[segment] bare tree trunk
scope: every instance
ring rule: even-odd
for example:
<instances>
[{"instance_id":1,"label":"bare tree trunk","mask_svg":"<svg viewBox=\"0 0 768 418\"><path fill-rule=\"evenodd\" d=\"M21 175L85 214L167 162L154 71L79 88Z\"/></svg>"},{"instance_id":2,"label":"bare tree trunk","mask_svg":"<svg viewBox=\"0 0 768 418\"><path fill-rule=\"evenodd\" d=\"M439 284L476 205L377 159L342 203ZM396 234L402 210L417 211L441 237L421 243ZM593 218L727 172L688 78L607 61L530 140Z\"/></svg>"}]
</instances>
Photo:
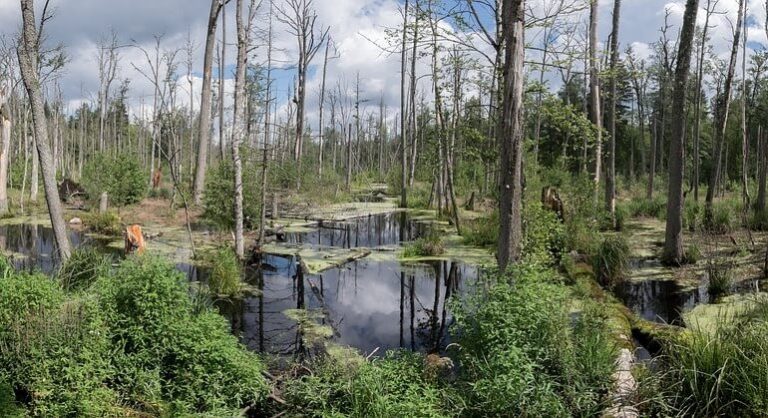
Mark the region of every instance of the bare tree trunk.
<instances>
[{"instance_id":1,"label":"bare tree trunk","mask_svg":"<svg viewBox=\"0 0 768 418\"><path fill-rule=\"evenodd\" d=\"M663 258L666 263L678 265L684 261L683 237L682 232L683 189L685 165L685 133L686 111L686 96L692 49L698 6L698 0L687 0L678 52L672 108L677 110L676 116L673 122L669 161L669 183L664 253Z\"/></svg>"},{"instance_id":2,"label":"bare tree trunk","mask_svg":"<svg viewBox=\"0 0 768 418\"><path fill-rule=\"evenodd\" d=\"M323 176L324 138L324 127L323 114L325 98L327 68L328 60L328 54L331 40L329 36L326 42L323 66L319 108L319 123L318 127L319 141L318 168L318 174L321 178Z\"/></svg>"},{"instance_id":3,"label":"bare tree trunk","mask_svg":"<svg viewBox=\"0 0 768 418\"><path fill-rule=\"evenodd\" d=\"M205 178L211 127L211 102L212 88L211 81L212 75L213 55L216 39L216 28L220 11L227 0L211 0L211 6L209 16L204 58L202 89L201 90L201 103L198 133L199 137L198 146L198 154L194 185L194 204L199 206L202 202L202 196L205 184Z\"/></svg>"},{"instance_id":4,"label":"bare tree trunk","mask_svg":"<svg viewBox=\"0 0 768 418\"><path fill-rule=\"evenodd\" d=\"M699 201L700 165L701 118L702 94L702 90L704 66L704 60L706 52L706 45L709 27L709 23L713 10L713 0L707 0L705 23L702 29L702 33L697 64L697 83L695 97L695 114L694 118L695 128L693 154L693 176L692 180L693 185L694 199L697 203Z\"/></svg>"},{"instance_id":5,"label":"bare tree trunk","mask_svg":"<svg viewBox=\"0 0 768 418\"><path fill-rule=\"evenodd\" d=\"M5 214L9 210L7 189L8 179L9 156L11 141L12 121L10 107L6 104L11 93L0 86L0 177L0 214Z\"/></svg>"},{"instance_id":6,"label":"bare tree trunk","mask_svg":"<svg viewBox=\"0 0 768 418\"><path fill-rule=\"evenodd\" d=\"M710 222L712 218L712 207L716 189L721 172L721 165L723 145L727 126L727 117L729 112L731 91L735 69L739 46L739 41L741 33L744 4L744 0L739 0L738 21L735 27L735 31L732 46L729 64L725 80L724 81L722 94L718 98L715 112L714 143L712 156L713 162L708 188L705 200L705 222Z\"/></svg>"},{"instance_id":7,"label":"bare tree trunk","mask_svg":"<svg viewBox=\"0 0 768 418\"><path fill-rule=\"evenodd\" d=\"M400 208L407 208L407 144L408 142L406 132L407 132L406 123L406 79L407 57L407 31L409 0L405 0L403 11L402 46L401 47L401 87L400 113L401 161L401 179Z\"/></svg>"},{"instance_id":8,"label":"bare tree trunk","mask_svg":"<svg viewBox=\"0 0 768 418\"><path fill-rule=\"evenodd\" d=\"M32 163L30 179L30 194L29 198L30 202L37 202L37 198L39 190L39 166L40 162L37 158L32 158ZM32 148L37 149L38 142L36 132L32 137ZM36 124L34 113L33 109L33 122ZM46 123L44 118L42 123ZM45 144L46 148L49 144ZM47 132L47 126L46 128L46 134Z\"/></svg>"},{"instance_id":9,"label":"bare tree trunk","mask_svg":"<svg viewBox=\"0 0 768 418\"><path fill-rule=\"evenodd\" d=\"M747 44L748 32L746 27L747 9L748 5L745 4L742 18L742 29L743 33L742 42L742 81L741 104L741 123L742 145L742 209L745 226L751 198L749 194L748 185L749 162L748 158L749 148L749 143L747 127L747 86L746 81L747 75L746 68Z\"/></svg>"},{"instance_id":10,"label":"bare tree trunk","mask_svg":"<svg viewBox=\"0 0 768 418\"><path fill-rule=\"evenodd\" d=\"M245 105L246 98L245 73L247 65L248 50L250 46L250 32L256 9L255 0L250 0L247 21L244 21L243 10L243 0L237 0L236 9L237 44L237 59L235 83L235 94L233 118L234 134L231 142L234 171L234 184L235 252L239 259L244 259L243 194L242 169L242 160L240 154L240 147L246 132L246 124Z\"/></svg>"},{"instance_id":11,"label":"bare tree trunk","mask_svg":"<svg viewBox=\"0 0 768 418\"><path fill-rule=\"evenodd\" d=\"M524 45L524 27L525 13L523 0L504 0L502 12L502 28L506 49L502 75L504 80L502 111L499 120L498 139L501 145L500 186L500 224L497 260L500 269L505 270L509 263L518 260L521 254L522 232L522 166L523 152L522 148L524 124L523 115L523 83L524 79L523 64L525 54Z\"/></svg>"},{"instance_id":12,"label":"bare tree trunk","mask_svg":"<svg viewBox=\"0 0 768 418\"><path fill-rule=\"evenodd\" d=\"M596 136L594 184L595 190L595 202L597 202L597 196L599 187L601 172L602 148L602 121L600 105L600 92L598 74L599 74L597 53L598 37L597 31L598 21L598 0L590 0L589 35L589 57L590 65L589 69L590 75L590 114L592 122L597 127Z\"/></svg>"},{"instance_id":13,"label":"bare tree trunk","mask_svg":"<svg viewBox=\"0 0 768 418\"><path fill-rule=\"evenodd\" d=\"M42 170L47 203L52 226L60 257L63 263L69 258L71 251L54 172L52 159L48 143L48 135L40 82L37 70L38 66L40 38L36 25L33 0L20 0L22 19L22 34L18 49L19 62L22 76L29 98L35 130L36 146ZM47 17L43 16L42 23L46 21Z\"/></svg>"},{"instance_id":14,"label":"bare tree trunk","mask_svg":"<svg viewBox=\"0 0 768 418\"><path fill-rule=\"evenodd\" d=\"M621 0L614 0L614 4L612 20L612 28L610 46L611 55L610 56L610 93L607 117L607 124L610 131L610 137L608 146L607 159L605 191L605 199L606 209L610 214L612 225L615 229L616 179L615 159L616 147L616 118L617 86L617 66L619 57L618 44L620 17Z\"/></svg>"}]
</instances>

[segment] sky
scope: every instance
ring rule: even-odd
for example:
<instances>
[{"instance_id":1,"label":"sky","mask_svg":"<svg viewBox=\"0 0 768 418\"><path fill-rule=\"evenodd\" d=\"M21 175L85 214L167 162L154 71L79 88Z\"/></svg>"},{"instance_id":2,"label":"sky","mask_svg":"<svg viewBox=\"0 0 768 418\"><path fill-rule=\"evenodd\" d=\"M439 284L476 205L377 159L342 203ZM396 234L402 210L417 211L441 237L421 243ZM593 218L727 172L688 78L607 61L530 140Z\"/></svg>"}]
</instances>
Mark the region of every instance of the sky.
<instances>
[{"instance_id":1,"label":"sky","mask_svg":"<svg viewBox=\"0 0 768 418\"><path fill-rule=\"evenodd\" d=\"M148 113L153 87L139 72L148 68L143 53L135 45L151 50L154 46L154 36L162 35L162 48L166 50L184 49L188 36L196 46L193 56L193 101L199 101L205 34L210 0L50 0L55 16L46 27L48 45L63 43L69 60L58 82L67 108L71 111L84 101L94 102L98 88L97 41L114 29L124 47L120 49L121 59L118 78L130 78L129 103L132 114L137 117L143 107ZM386 28L397 27L401 21L400 9L403 3L396 0L314 0L319 25L327 26L336 48L335 58L328 65L327 86L334 89L338 81L353 91L356 74L360 76L360 97L376 108L381 100L391 109L390 118L396 113L399 106L400 56L383 52L379 45L387 39ZM657 40L666 10L670 10L671 37L676 38L684 7L682 0L623 0L619 43L622 51L630 44L641 58L650 55L650 44ZM278 107L284 107L288 100L295 71L290 63L295 59L296 41L283 24L275 21L274 26L276 65L283 68L275 72ZM738 0L719 0L718 9L730 13L713 17L711 31L715 52L724 57L728 55L731 30L727 18L735 22ZM759 48L766 44L764 0L748 0L750 48ZM19 0L0 0L0 36L15 36L20 27ZM316 121L322 60L322 50L314 61L309 80L307 109L311 127ZM232 70L235 56L234 11L234 0L227 9L228 48L226 54L227 70L225 74L227 92L232 90ZM599 0L599 40L604 41L609 33L613 0ZM186 104L190 101L186 74L179 78L178 104ZM261 62L267 47L258 41L251 62ZM541 40L536 29L527 32L527 41L534 45ZM180 72L185 73L185 51L180 51ZM528 0L529 5L536 7L551 0ZM427 59L418 69L420 75L428 72ZM269 9L268 0L263 0L261 10L264 15ZM703 24L704 14L700 9L699 24ZM422 81L421 86L428 91L428 81ZM550 77L551 87L555 88L555 77ZM285 0L274 0L278 8ZM700 0L700 7L704 7L707 0ZM43 0L37 0L38 8L42 6ZM267 27L262 21L258 26Z\"/></svg>"}]
</instances>

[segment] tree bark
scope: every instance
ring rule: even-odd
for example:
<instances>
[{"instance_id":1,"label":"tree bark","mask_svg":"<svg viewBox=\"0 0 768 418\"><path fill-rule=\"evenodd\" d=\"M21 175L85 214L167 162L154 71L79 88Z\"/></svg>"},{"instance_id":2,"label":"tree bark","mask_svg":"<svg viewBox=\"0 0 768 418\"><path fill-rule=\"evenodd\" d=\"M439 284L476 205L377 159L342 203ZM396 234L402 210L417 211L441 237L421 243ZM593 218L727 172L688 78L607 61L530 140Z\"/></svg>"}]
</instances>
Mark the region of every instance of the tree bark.
<instances>
[{"instance_id":1,"label":"tree bark","mask_svg":"<svg viewBox=\"0 0 768 418\"><path fill-rule=\"evenodd\" d=\"M609 213L614 228L615 226L616 174L615 164L616 142L616 118L617 86L617 66L619 57L618 46L621 0L615 0L614 4L612 20L612 28L610 46L611 55L610 58L610 88L609 107L607 117L607 124L610 131L610 136L606 158L607 160L605 190L605 201L606 209Z\"/></svg>"},{"instance_id":2,"label":"tree bark","mask_svg":"<svg viewBox=\"0 0 768 418\"><path fill-rule=\"evenodd\" d=\"M22 34L18 49L18 54L21 73L28 95L32 111L38 155L43 174L43 181L50 218L61 261L65 262L71 254L71 250L56 182L51 153L49 148L47 127L38 70L40 35L37 31L33 0L20 0L22 19Z\"/></svg>"},{"instance_id":3,"label":"tree bark","mask_svg":"<svg viewBox=\"0 0 768 418\"><path fill-rule=\"evenodd\" d=\"M735 31L732 46L729 64L721 95L718 97L715 114L715 129L713 142L714 142L712 157L713 161L713 168L711 171L705 202L705 222L708 223L712 220L712 207L716 189L721 174L721 170L723 143L725 137L727 125L727 117L729 112L731 92L739 46L739 41L741 33L744 4L744 0L739 0L738 21L735 27Z\"/></svg>"},{"instance_id":4,"label":"tree bark","mask_svg":"<svg viewBox=\"0 0 768 418\"><path fill-rule=\"evenodd\" d=\"M672 108L676 110L676 116L673 122L669 161L669 182L665 242L663 258L666 263L678 265L684 261L684 255L682 228L683 190L685 163L685 146L686 96L696 18L698 7L698 0L687 0L678 50Z\"/></svg>"},{"instance_id":5,"label":"tree bark","mask_svg":"<svg viewBox=\"0 0 768 418\"><path fill-rule=\"evenodd\" d=\"M201 92L201 102L198 133L199 137L198 146L198 154L194 185L194 194L193 198L195 205L199 206L202 202L202 195L204 190L208 149L210 140L211 122L211 104L212 87L211 83L212 75L213 56L216 39L216 29L218 20L218 16L226 0L211 0L211 5L209 16L204 57L203 78Z\"/></svg>"},{"instance_id":6,"label":"tree bark","mask_svg":"<svg viewBox=\"0 0 768 418\"><path fill-rule=\"evenodd\" d=\"M400 121L400 126L401 148L400 152L401 160L401 179L400 208L407 208L407 144L408 142L406 132L407 132L406 125L406 79L407 57L407 31L409 0L405 0L405 4L403 10L403 23L401 53L401 80Z\"/></svg>"},{"instance_id":7,"label":"tree bark","mask_svg":"<svg viewBox=\"0 0 768 418\"><path fill-rule=\"evenodd\" d=\"M524 123L523 116L523 84L524 80L523 63L525 55L524 44L524 29L525 13L523 0L504 0L502 6L502 30L506 47L504 51L502 112L499 118L498 140L501 146L500 159L500 226L497 256L499 268L504 271L511 262L517 261L521 257L522 243L522 167L523 151L522 147Z\"/></svg>"},{"instance_id":8,"label":"tree bark","mask_svg":"<svg viewBox=\"0 0 768 418\"><path fill-rule=\"evenodd\" d=\"M598 0L590 0L589 35L589 40L590 104L590 114L592 122L596 127L595 168L594 177L595 201L597 204L598 198L598 194L601 172L602 148L602 121L600 103L600 94L597 53L598 37L597 31L598 27Z\"/></svg>"}]
</instances>

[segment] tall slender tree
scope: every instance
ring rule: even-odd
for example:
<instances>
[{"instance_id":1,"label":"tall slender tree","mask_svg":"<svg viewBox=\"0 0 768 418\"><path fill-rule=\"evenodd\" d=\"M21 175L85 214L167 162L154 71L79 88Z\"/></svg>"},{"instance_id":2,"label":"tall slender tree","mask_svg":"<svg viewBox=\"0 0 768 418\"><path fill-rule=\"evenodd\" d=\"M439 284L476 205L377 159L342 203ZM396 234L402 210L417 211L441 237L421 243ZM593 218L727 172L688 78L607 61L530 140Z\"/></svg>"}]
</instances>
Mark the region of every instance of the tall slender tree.
<instances>
[{"instance_id":1,"label":"tall slender tree","mask_svg":"<svg viewBox=\"0 0 768 418\"><path fill-rule=\"evenodd\" d=\"M669 264L681 264L684 260L684 254L682 228L683 190L685 163L685 150L686 96L698 6L698 0L687 0L681 32L677 56L672 108L677 110L672 125L672 136L670 145L669 166L669 182L665 242L663 258Z\"/></svg>"},{"instance_id":2,"label":"tall slender tree","mask_svg":"<svg viewBox=\"0 0 768 418\"><path fill-rule=\"evenodd\" d=\"M502 111L499 119L498 140L501 146L500 159L500 196L499 200L500 226L497 253L497 261L500 269L505 270L510 263L520 259L522 247L522 194L523 132L524 128L523 111L523 89L524 79L523 64L525 56L524 42L525 10L524 0L502 0L502 31L505 44L502 77L503 82Z\"/></svg>"},{"instance_id":3,"label":"tall slender tree","mask_svg":"<svg viewBox=\"0 0 768 418\"><path fill-rule=\"evenodd\" d=\"M17 50L22 78L28 95L34 126L34 134L38 156L43 176L43 180L49 214L60 258L65 262L72 253L64 219L63 211L58 191L49 143L48 129L40 82L39 65L41 41L41 33L45 22L49 20L51 16L47 14L48 4L44 7L39 32L37 27L33 0L20 0L22 20L22 30Z\"/></svg>"},{"instance_id":4,"label":"tall slender tree","mask_svg":"<svg viewBox=\"0 0 768 418\"><path fill-rule=\"evenodd\" d=\"M211 0L211 5L209 14L204 55L203 74L198 132L198 143L197 164L194 181L193 190L194 188L193 199L196 206L202 204L202 196L205 184L206 169L211 132L212 102L212 75L213 57L216 40L216 32L219 15L223 6L230 0Z\"/></svg>"}]
</instances>

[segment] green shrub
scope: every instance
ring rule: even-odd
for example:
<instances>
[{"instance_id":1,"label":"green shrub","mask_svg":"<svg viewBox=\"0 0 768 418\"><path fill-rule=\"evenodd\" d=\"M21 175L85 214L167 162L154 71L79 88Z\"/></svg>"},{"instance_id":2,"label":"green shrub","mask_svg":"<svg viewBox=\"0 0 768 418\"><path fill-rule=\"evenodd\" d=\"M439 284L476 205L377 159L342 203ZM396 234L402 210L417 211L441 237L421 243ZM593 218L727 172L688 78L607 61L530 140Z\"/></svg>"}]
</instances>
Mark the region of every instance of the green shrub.
<instances>
[{"instance_id":1,"label":"green shrub","mask_svg":"<svg viewBox=\"0 0 768 418\"><path fill-rule=\"evenodd\" d=\"M593 267L597 280L604 286L613 286L621 280L626 272L630 256L630 250L626 238L620 235L607 236L602 242L601 242L593 259Z\"/></svg>"},{"instance_id":2,"label":"green shrub","mask_svg":"<svg viewBox=\"0 0 768 418\"><path fill-rule=\"evenodd\" d=\"M524 264L517 266L488 291L474 295L465 303L455 303L453 309L456 325L453 330L458 348L456 353L461 366L457 389L465 398L469 416L587 416L599 414L602 408L603 399L611 385L611 375L615 358L615 347L610 341L604 317L595 311L584 311L574 327L569 314L569 291L562 284L556 284L555 272Z\"/></svg>"},{"instance_id":3,"label":"green shrub","mask_svg":"<svg viewBox=\"0 0 768 418\"><path fill-rule=\"evenodd\" d=\"M226 160L211 168L206 177L206 191L203 197L204 212L202 216L205 220L222 229L234 229L234 169L230 160ZM247 163L243 171L243 209L244 223L247 229L259 219L260 209L260 177L256 169Z\"/></svg>"},{"instance_id":4,"label":"green shrub","mask_svg":"<svg viewBox=\"0 0 768 418\"><path fill-rule=\"evenodd\" d=\"M406 245L403 252L403 258L424 257L429 257L442 255L445 251L445 247L439 234L435 232L431 232L417 239L411 243Z\"/></svg>"},{"instance_id":5,"label":"green shrub","mask_svg":"<svg viewBox=\"0 0 768 418\"><path fill-rule=\"evenodd\" d=\"M479 247L496 245L498 240L499 220L498 211L494 210L488 217L483 217L475 219L468 219L463 221L462 228L462 237L465 244Z\"/></svg>"},{"instance_id":6,"label":"green shrub","mask_svg":"<svg viewBox=\"0 0 768 418\"><path fill-rule=\"evenodd\" d=\"M117 402L117 395L105 385L111 370L109 364L110 353L105 325L96 304L91 299L78 299L65 301L63 292L56 282L42 275L12 274L0 280L0 369L0 382L7 382L22 399L30 416L95 416L118 415L113 410Z\"/></svg>"},{"instance_id":7,"label":"green shrub","mask_svg":"<svg viewBox=\"0 0 768 418\"><path fill-rule=\"evenodd\" d=\"M117 236L122 234L121 218L114 210L109 210L103 213L95 211L90 212L82 218L85 225L90 231L104 235Z\"/></svg>"},{"instance_id":8,"label":"green shrub","mask_svg":"<svg viewBox=\"0 0 768 418\"><path fill-rule=\"evenodd\" d=\"M261 374L263 367L258 357L245 349L229 331L225 318L207 310L197 313L190 297L186 277L171 265L151 257L132 257L123 262L112 276L100 279L96 284L100 305L110 329L109 336L112 346L122 348L113 356L112 365L115 369L114 384L133 407L158 413L158 405L169 405L171 414L184 414L192 412L228 415L246 406L260 403L265 398L267 386Z\"/></svg>"},{"instance_id":9,"label":"green shrub","mask_svg":"<svg viewBox=\"0 0 768 418\"><path fill-rule=\"evenodd\" d=\"M683 217L683 226L692 232L697 230L701 227L702 209L700 205L689 199L685 201Z\"/></svg>"},{"instance_id":10,"label":"green shrub","mask_svg":"<svg viewBox=\"0 0 768 418\"><path fill-rule=\"evenodd\" d=\"M241 290L242 267L234 251L228 247L223 247L212 252L206 257L204 257L211 268L210 275L208 278L208 285L211 292L216 295L225 295L231 297L237 296Z\"/></svg>"},{"instance_id":11,"label":"green shrub","mask_svg":"<svg viewBox=\"0 0 768 418\"><path fill-rule=\"evenodd\" d=\"M710 212L705 211L704 222L704 227L708 232L716 234L726 234L731 232L738 227L740 214L740 203L733 199L719 201L714 203Z\"/></svg>"},{"instance_id":12,"label":"green shrub","mask_svg":"<svg viewBox=\"0 0 768 418\"><path fill-rule=\"evenodd\" d=\"M631 217L642 217L657 218L661 219L665 218L666 212L666 199L659 195L651 199L643 198L635 198L629 201L627 205L627 211Z\"/></svg>"},{"instance_id":13,"label":"green shrub","mask_svg":"<svg viewBox=\"0 0 768 418\"><path fill-rule=\"evenodd\" d=\"M72 252L71 256L60 268L57 274L58 279L64 289L70 291L78 291L87 289L97 278L108 274L111 267L112 259L95 248L87 247L82 247Z\"/></svg>"},{"instance_id":14,"label":"green shrub","mask_svg":"<svg viewBox=\"0 0 768 418\"><path fill-rule=\"evenodd\" d=\"M148 177L137 156L133 154L121 154L117 157L106 154L96 154L88 159L83 169L83 183L91 199L99 199L102 192L107 191L111 205L119 207L138 202L143 199L147 191Z\"/></svg>"},{"instance_id":15,"label":"green shrub","mask_svg":"<svg viewBox=\"0 0 768 418\"><path fill-rule=\"evenodd\" d=\"M527 205L523 209L523 227L524 231L523 242L523 259L530 263L537 263L543 265L552 265L556 263L565 248L565 230L563 225L554 212L546 209L539 203L532 203Z\"/></svg>"},{"instance_id":16,"label":"green shrub","mask_svg":"<svg viewBox=\"0 0 768 418\"><path fill-rule=\"evenodd\" d=\"M359 417L438 417L456 416L460 412L446 407L451 404L450 397L446 396L446 391L427 378L422 355L403 351L388 352L382 359L352 363L331 357L317 361L310 366L312 373L287 382L284 395L289 405L289 411L294 415L317 417L342 416Z\"/></svg>"},{"instance_id":17,"label":"green shrub","mask_svg":"<svg viewBox=\"0 0 768 418\"><path fill-rule=\"evenodd\" d=\"M716 260L709 263L707 267L707 271L709 280L708 288L708 292L711 296L716 297L730 293L733 282L733 264L725 260Z\"/></svg>"},{"instance_id":18,"label":"green shrub","mask_svg":"<svg viewBox=\"0 0 768 418\"><path fill-rule=\"evenodd\" d=\"M702 254L700 249L696 243L692 243L685 249L684 260L684 264L696 264L701 258Z\"/></svg>"}]
</instances>

